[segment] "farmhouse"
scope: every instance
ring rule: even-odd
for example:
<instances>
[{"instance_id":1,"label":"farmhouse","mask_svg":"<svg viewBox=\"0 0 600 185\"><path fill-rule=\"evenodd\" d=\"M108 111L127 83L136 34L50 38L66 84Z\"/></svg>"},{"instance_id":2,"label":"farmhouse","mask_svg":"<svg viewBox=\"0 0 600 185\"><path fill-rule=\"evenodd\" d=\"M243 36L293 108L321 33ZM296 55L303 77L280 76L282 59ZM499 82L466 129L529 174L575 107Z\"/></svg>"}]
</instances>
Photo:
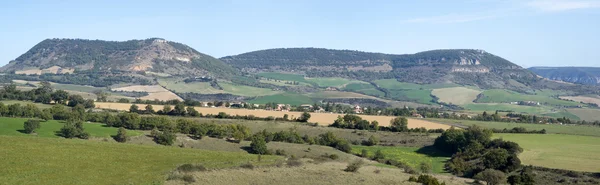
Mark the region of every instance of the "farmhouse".
<instances>
[{"instance_id":1,"label":"farmhouse","mask_svg":"<svg viewBox=\"0 0 600 185\"><path fill-rule=\"evenodd\" d=\"M277 104L276 112L277 111L284 111L286 112L290 110L290 105L288 104Z\"/></svg>"},{"instance_id":2,"label":"farmhouse","mask_svg":"<svg viewBox=\"0 0 600 185\"><path fill-rule=\"evenodd\" d=\"M313 106L309 104L304 104L300 105L300 108L305 110L309 110L313 108Z\"/></svg>"},{"instance_id":3,"label":"farmhouse","mask_svg":"<svg viewBox=\"0 0 600 185\"><path fill-rule=\"evenodd\" d=\"M354 107L354 111L356 114L360 114L364 112L363 111L359 105L355 105Z\"/></svg>"}]
</instances>

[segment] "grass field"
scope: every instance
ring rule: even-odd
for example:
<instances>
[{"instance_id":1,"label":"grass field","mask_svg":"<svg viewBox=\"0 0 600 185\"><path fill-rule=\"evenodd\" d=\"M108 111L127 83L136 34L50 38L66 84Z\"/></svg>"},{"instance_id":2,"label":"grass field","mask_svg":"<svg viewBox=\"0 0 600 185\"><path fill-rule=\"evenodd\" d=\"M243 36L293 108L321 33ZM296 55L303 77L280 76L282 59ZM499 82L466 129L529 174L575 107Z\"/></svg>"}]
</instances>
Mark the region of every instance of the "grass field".
<instances>
[{"instance_id":1,"label":"grass field","mask_svg":"<svg viewBox=\"0 0 600 185\"><path fill-rule=\"evenodd\" d=\"M350 83L345 86L344 90L350 91L357 92L368 95L380 97L384 97L385 95L385 93L375 88L373 85L365 83Z\"/></svg>"},{"instance_id":2,"label":"grass field","mask_svg":"<svg viewBox=\"0 0 600 185\"><path fill-rule=\"evenodd\" d=\"M428 84L420 85L422 84L409 83L399 82L395 79L385 79L383 80L375 80L374 82L379 86L383 88L392 90L395 89L411 89L415 90L422 89L430 89L428 90L443 88L456 87L459 85L449 83L435 84Z\"/></svg>"},{"instance_id":3,"label":"grass field","mask_svg":"<svg viewBox=\"0 0 600 185\"><path fill-rule=\"evenodd\" d=\"M273 102L284 104L296 105L307 104L312 104L316 101L314 101L310 98L304 95L293 93L289 93L285 92L287 93L275 94L276 95L262 96L258 97L249 101L249 103L260 104L264 104L268 103Z\"/></svg>"},{"instance_id":4,"label":"grass field","mask_svg":"<svg viewBox=\"0 0 600 185\"><path fill-rule=\"evenodd\" d=\"M164 86L168 89L179 93L187 93L185 92L193 93L206 94L210 94L225 93L221 90L219 90L212 87L209 82L196 82L186 83L182 80L177 79L173 78L158 78L158 83L163 86Z\"/></svg>"},{"instance_id":5,"label":"grass field","mask_svg":"<svg viewBox=\"0 0 600 185\"><path fill-rule=\"evenodd\" d=\"M401 147L379 146L352 146L352 153L357 154L361 154L363 149L368 151L369 157L372 157L377 150L381 150L384 155L386 159L390 159L400 161L407 164L415 169L418 169L418 166L422 163L427 163L431 165L433 173L444 173L444 165L446 161L450 158L450 156L439 151L432 147L426 147L422 148L416 147Z\"/></svg>"},{"instance_id":6,"label":"grass field","mask_svg":"<svg viewBox=\"0 0 600 185\"><path fill-rule=\"evenodd\" d=\"M0 135L17 136L28 136L47 137L56 138L60 137L56 135L56 131L59 131L63 127L64 123L55 120L51 120L44 122L40 123L41 127L35 132L38 134L32 135L22 133L24 122L29 119L23 118L14 118L0 117ZM85 131L89 132L91 136L96 137L110 137L117 134L117 128L105 127L101 124L91 123L84 123L84 127ZM141 135L141 133L137 131L129 131L126 133L130 136L134 136Z\"/></svg>"},{"instance_id":7,"label":"grass field","mask_svg":"<svg viewBox=\"0 0 600 185\"><path fill-rule=\"evenodd\" d=\"M204 179L191 184L198 185L210 184L239 185L275 184L296 185L331 185L335 184L352 185L379 184L384 185L393 185L402 184L417 185L417 183L408 182L410 174L404 173L402 169L374 166L368 165L361 168L355 173L342 171L347 167L348 163L338 162L316 162L309 160L304 160L303 166L295 167L262 167L254 170L240 169L233 169L217 170L206 172L197 172L193 174L196 179ZM443 175L433 174L439 181L449 185L461 185L472 184L473 180ZM181 181L167 181L165 185L185 184ZM235 178L231 178L232 174L235 174Z\"/></svg>"},{"instance_id":8,"label":"grass field","mask_svg":"<svg viewBox=\"0 0 600 185\"><path fill-rule=\"evenodd\" d=\"M345 86L346 84L355 83L367 83L365 82L355 80L351 80L343 78L339 78L335 77L337 78L315 78L305 79L308 81L316 84L320 87L336 87L341 88Z\"/></svg>"},{"instance_id":9,"label":"grass field","mask_svg":"<svg viewBox=\"0 0 600 185\"><path fill-rule=\"evenodd\" d=\"M307 83L307 82L303 75L294 74L290 74L278 73L269 72L267 73L260 73L257 75L266 78L281 80L290 81L303 82Z\"/></svg>"},{"instance_id":10,"label":"grass field","mask_svg":"<svg viewBox=\"0 0 600 185\"><path fill-rule=\"evenodd\" d=\"M303 112L293 112L271 111L261 110L239 109L221 108L217 108L195 107L196 110L203 114L211 114L216 115L220 112L224 112L231 115L253 115L259 117L266 117L270 116L277 117L283 117L286 113L292 118L298 118ZM338 116L344 116L343 114L325 113L310 113L311 115L309 122L317 123L321 125L330 125L336 120ZM435 129L439 128L446 129L450 127L447 125L426 121L421 119L416 119L408 118L408 128L415 128L424 127L430 129ZM97 102L96 105L97 108L101 108L119 110L129 110L131 104L119 103L113 103ZM388 116L382 116L362 115L358 115L366 120L371 121L377 120L380 126L388 126L391 120L396 117ZM155 107L163 107L160 105L152 105Z\"/></svg>"},{"instance_id":11,"label":"grass field","mask_svg":"<svg viewBox=\"0 0 600 185\"><path fill-rule=\"evenodd\" d=\"M529 130L537 130L546 129L547 133L562 134L574 135L593 136L600 137L600 127L594 126L567 125L547 124L534 124L516 123L494 122L473 121L467 120L436 119L425 119L430 121L452 125L460 125L467 126L476 125L487 128L505 129L503 128L511 129L515 127L523 127Z\"/></svg>"},{"instance_id":12,"label":"grass field","mask_svg":"<svg viewBox=\"0 0 600 185\"><path fill-rule=\"evenodd\" d=\"M570 100L577 102L592 103L594 103L600 105L600 97L596 95L589 95L585 96L562 96L559 98L563 99Z\"/></svg>"},{"instance_id":13,"label":"grass field","mask_svg":"<svg viewBox=\"0 0 600 185\"><path fill-rule=\"evenodd\" d=\"M437 97L438 97L440 102L449 103L456 105L463 105L471 103L475 100L481 91L468 88L464 87L453 87L451 88L446 88L434 89L431 94Z\"/></svg>"},{"instance_id":14,"label":"grass field","mask_svg":"<svg viewBox=\"0 0 600 185\"><path fill-rule=\"evenodd\" d=\"M547 96L541 95L531 95L523 94L502 89L495 89L493 90L487 90L482 93L484 97L477 100L476 102L481 103L503 103L523 101L534 101L539 102L542 104L556 105L563 106L577 106L581 103L562 100Z\"/></svg>"},{"instance_id":15,"label":"grass field","mask_svg":"<svg viewBox=\"0 0 600 185\"><path fill-rule=\"evenodd\" d=\"M581 119L582 120L591 121L595 121L600 120L600 109L596 109L580 108L575 108L571 109L567 109L568 112L575 115Z\"/></svg>"},{"instance_id":16,"label":"grass field","mask_svg":"<svg viewBox=\"0 0 600 185\"><path fill-rule=\"evenodd\" d=\"M433 97L431 97L431 90L430 90L409 89L405 90L389 90L389 92L388 96L393 99L404 101L414 101L418 103L425 104L433 104Z\"/></svg>"},{"instance_id":17,"label":"grass field","mask_svg":"<svg viewBox=\"0 0 600 185\"><path fill-rule=\"evenodd\" d=\"M219 82L219 84L223 89L226 93L234 94L235 95L252 97L257 96L263 96L277 94L282 92L279 91L274 91L270 89L253 87L250 86L238 85L233 84L224 82Z\"/></svg>"},{"instance_id":18,"label":"grass field","mask_svg":"<svg viewBox=\"0 0 600 185\"><path fill-rule=\"evenodd\" d=\"M598 142L598 137L555 134L493 134L497 138L502 138L506 140L517 142L524 150L524 152L518 156L524 164L553 168L574 170L579 171L600 172L600 142Z\"/></svg>"},{"instance_id":19,"label":"grass field","mask_svg":"<svg viewBox=\"0 0 600 185\"><path fill-rule=\"evenodd\" d=\"M551 108L550 107L542 106L532 106L516 105L504 103L474 103L472 104L467 104L463 106L465 108L469 110L474 112L481 113L485 111L490 112L495 112L496 110L503 111L512 111L516 113L537 114L549 113L551 112Z\"/></svg>"},{"instance_id":20,"label":"grass field","mask_svg":"<svg viewBox=\"0 0 600 185\"><path fill-rule=\"evenodd\" d=\"M1 155L0 166L0 183L5 184L54 184L59 185L84 184L160 184L165 181L167 174L179 165L188 163L201 164L210 169L238 166L243 163L252 162L256 163L257 156L241 153L207 151L195 149L187 149L175 147L140 145L70 139L11 136L0 136ZM273 156L262 156L261 164L272 163L280 157Z\"/></svg>"}]
</instances>

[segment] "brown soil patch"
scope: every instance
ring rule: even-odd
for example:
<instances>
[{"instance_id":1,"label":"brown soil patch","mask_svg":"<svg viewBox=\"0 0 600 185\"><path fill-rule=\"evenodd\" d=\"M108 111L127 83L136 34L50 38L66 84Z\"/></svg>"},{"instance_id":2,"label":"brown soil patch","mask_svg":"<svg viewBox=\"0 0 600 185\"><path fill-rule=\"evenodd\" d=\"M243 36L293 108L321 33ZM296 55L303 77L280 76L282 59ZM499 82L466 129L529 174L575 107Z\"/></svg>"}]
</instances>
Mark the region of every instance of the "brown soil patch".
<instances>
[{"instance_id":1,"label":"brown soil patch","mask_svg":"<svg viewBox=\"0 0 600 185\"><path fill-rule=\"evenodd\" d=\"M224 112L231 115L253 115L259 117L266 117L270 116L277 117L282 117L286 114L288 114L290 118L297 118L303 113L299 112L287 112L275 111L259 110L241 109L219 108L196 107L194 108L203 114L211 114L215 115L220 112ZM449 125L441 124L419 119L408 118L408 128L415 128L424 127L428 129L447 129L451 127ZM310 122L314 122L324 126L332 124L336 120L338 116L343 116L343 114L323 113L311 113ZM118 110L128 110L132 104L116 103L95 102L97 108L102 108ZM390 116L382 116L362 115L358 115L366 120L371 121L377 120L380 126L389 126L391 120L396 117ZM153 105L156 110L161 109L163 105ZM145 105L138 106L142 109Z\"/></svg>"},{"instance_id":2,"label":"brown soil patch","mask_svg":"<svg viewBox=\"0 0 600 185\"><path fill-rule=\"evenodd\" d=\"M116 91L135 92L145 92L149 93L149 95L142 97L140 97L140 99L145 100L154 100L156 99L165 101L170 100L176 99L179 100L184 100L178 96L170 91L158 85L147 86L141 85L132 85L134 86L129 86L125 87L117 88L112 89L112 91Z\"/></svg>"}]
</instances>

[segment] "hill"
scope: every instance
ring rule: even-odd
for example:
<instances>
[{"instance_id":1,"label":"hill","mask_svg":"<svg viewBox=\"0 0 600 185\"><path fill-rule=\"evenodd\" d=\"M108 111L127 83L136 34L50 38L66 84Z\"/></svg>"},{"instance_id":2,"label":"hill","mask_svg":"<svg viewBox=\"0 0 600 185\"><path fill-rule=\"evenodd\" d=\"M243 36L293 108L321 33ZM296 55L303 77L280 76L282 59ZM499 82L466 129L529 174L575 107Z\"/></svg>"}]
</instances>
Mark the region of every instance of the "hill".
<instances>
[{"instance_id":1,"label":"hill","mask_svg":"<svg viewBox=\"0 0 600 185\"><path fill-rule=\"evenodd\" d=\"M214 78L228 78L237 73L237 70L215 58L197 51L190 47L183 44L158 38L152 38L143 40L111 41L76 39L47 39L41 42L19 57L0 69L0 72L12 74L41 75L43 79L57 82L66 81L75 83L80 80L82 85L106 86L119 82L143 84L152 84L152 78L144 77L148 74L155 74L165 76L205 77Z\"/></svg>"},{"instance_id":2,"label":"hill","mask_svg":"<svg viewBox=\"0 0 600 185\"><path fill-rule=\"evenodd\" d=\"M548 79L567 82L579 84L596 85L600 85L600 68L596 67L530 67L529 70L543 77Z\"/></svg>"},{"instance_id":3,"label":"hill","mask_svg":"<svg viewBox=\"0 0 600 185\"><path fill-rule=\"evenodd\" d=\"M220 59L239 69L249 72L277 72L298 73L313 77L339 77L369 81L378 79L395 78L402 82L426 84L437 83L454 83L464 85L474 85L484 88L507 88L524 90L521 86L538 79L534 74L509 61L497 56L481 50L464 49L446 50L435 50L403 55L374 53L346 50L336 50L313 48L288 48L284 49L273 49L251 52L233 56L228 56Z\"/></svg>"}]
</instances>

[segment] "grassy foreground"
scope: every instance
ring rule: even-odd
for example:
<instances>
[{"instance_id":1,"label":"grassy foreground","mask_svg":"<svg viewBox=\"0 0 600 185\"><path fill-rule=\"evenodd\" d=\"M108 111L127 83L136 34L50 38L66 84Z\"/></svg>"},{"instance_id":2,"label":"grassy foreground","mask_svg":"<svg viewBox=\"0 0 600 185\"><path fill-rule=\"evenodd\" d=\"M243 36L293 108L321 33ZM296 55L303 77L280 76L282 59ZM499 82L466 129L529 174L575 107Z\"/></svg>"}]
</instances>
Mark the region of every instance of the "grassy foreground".
<instances>
[{"instance_id":1,"label":"grassy foreground","mask_svg":"<svg viewBox=\"0 0 600 185\"><path fill-rule=\"evenodd\" d=\"M0 184L58 184L62 185L71 184L160 184L165 180L168 173L179 165L189 163L201 164L210 169L238 166L243 163L252 162L256 164L257 156L243 153L220 152L160 146L139 145L71 139L62 139L15 136L0 136L1 155L0 166ZM279 158L274 156L262 156L261 164L271 163Z\"/></svg>"},{"instance_id":2,"label":"grassy foreground","mask_svg":"<svg viewBox=\"0 0 600 185\"><path fill-rule=\"evenodd\" d=\"M524 164L553 168L573 170L577 171L600 172L600 142L598 142L598 137L555 134L494 134L494 137L501 138L505 140L517 142L525 151L518 156Z\"/></svg>"},{"instance_id":3,"label":"grassy foreground","mask_svg":"<svg viewBox=\"0 0 600 185\"><path fill-rule=\"evenodd\" d=\"M377 150L381 150L384 155L386 159L390 159L403 162L417 170L421 163L425 163L430 164L432 168L432 172L437 173L444 173L444 164L450 157L444 154L432 147L403 147L381 146L360 146L356 145L352 147L352 153L357 154L361 154L362 150L364 149L368 151L368 156L371 157L374 155Z\"/></svg>"},{"instance_id":4,"label":"grassy foreground","mask_svg":"<svg viewBox=\"0 0 600 185\"><path fill-rule=\"evenodd\" d=\"M24 122L29 119L23 118L16 118L0 117L0 135L17 136L25 136L30 134L23 133L23 128ZM110 137L117 134L117 128L107 127L101 124L91 123L84 123L84 127L85 131L89 132L91 136L96 137ZM56 120L51 120L39 123L41 125L40 129L36 130L37 136L42 137L46 137L57 138L56 131L58 131L63 127L64 123ZM141 135L141 132L129 130L126 135L133 136Z\"/></svg>"},{"instance_id":5,"label":"grassy foreground","mask_svg":"<svg viewBox=\"0 0 600 185\"><path fill-rule=\"evenodd\" d=\"M600 137L600 127L579 125L560 125L554 124L550 125L542 124L511 123L503 122L488 122L480 121L462 120L440 119L427 119L427 120L435 122L447 124L452 125L457 125L468 126L477 125L486 128L505 129L503 128L511 129L515 127L523 127L529 130L537 130L546 129L547 133L575 135L592 136Z\"/></svg>"}]
</instances>

